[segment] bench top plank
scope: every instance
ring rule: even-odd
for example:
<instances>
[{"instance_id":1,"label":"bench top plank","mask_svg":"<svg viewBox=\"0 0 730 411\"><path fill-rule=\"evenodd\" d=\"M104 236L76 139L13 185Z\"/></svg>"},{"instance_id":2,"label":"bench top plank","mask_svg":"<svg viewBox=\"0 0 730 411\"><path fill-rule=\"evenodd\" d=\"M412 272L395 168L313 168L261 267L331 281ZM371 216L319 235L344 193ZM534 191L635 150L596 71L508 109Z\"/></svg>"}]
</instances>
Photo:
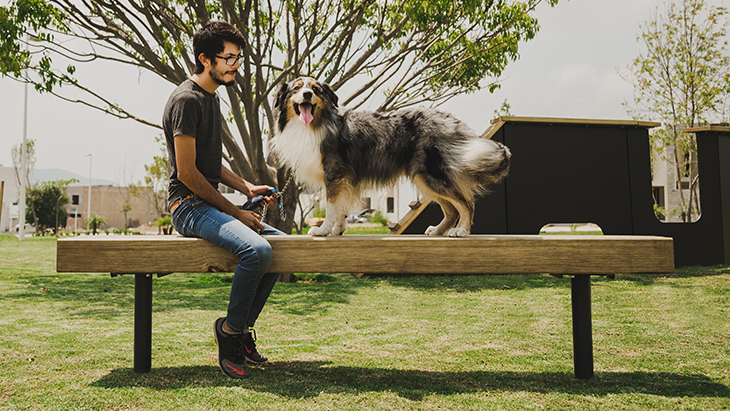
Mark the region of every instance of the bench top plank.
<instances>
[{"instance_id":1,"label":"bench top plank","mask_svg":"<svg viewBox=\"0 0 730 411\"><path fill-rule=\"evenodd\" d=\"M266 236L272 247L273 261L268 271L282 273L329 273L454 274L526 274L539 273L562 274L635 274L648 273L663 274L674 273L673 238L652 236L578 236L556 235L474 235L464 238L430 237L419 235L350 235L338 237L281 236ZM57 243L57 271L123 274L154 274L216 272L233 272L238 260L230 253L202 239L177 236L110 236L106 237L79 237L59 239Z\"/></svg>"}]
</instances>

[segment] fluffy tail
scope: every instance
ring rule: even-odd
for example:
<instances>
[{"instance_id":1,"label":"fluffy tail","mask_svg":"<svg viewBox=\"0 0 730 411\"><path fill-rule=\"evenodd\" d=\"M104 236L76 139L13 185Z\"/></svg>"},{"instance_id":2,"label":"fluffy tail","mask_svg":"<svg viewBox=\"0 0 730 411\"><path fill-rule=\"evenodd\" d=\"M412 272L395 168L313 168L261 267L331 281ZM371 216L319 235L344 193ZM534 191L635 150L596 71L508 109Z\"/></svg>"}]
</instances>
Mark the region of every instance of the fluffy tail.
<instances>
[{"instance_id":1,"label":"fluffy tail","mask_svg":"<svg viewBox=\"0 0 730 411\"><path fill-rule=\"evenodd\" d=\"M479 186L480 191L485 191L489 185L497 183L503 179L508 173L510 165L511 153L508 147L498 142L488 139L478 138L467 141L461 148L461 157L465 170L469 175L475 185Z\"/></svg>"}]
</instances>

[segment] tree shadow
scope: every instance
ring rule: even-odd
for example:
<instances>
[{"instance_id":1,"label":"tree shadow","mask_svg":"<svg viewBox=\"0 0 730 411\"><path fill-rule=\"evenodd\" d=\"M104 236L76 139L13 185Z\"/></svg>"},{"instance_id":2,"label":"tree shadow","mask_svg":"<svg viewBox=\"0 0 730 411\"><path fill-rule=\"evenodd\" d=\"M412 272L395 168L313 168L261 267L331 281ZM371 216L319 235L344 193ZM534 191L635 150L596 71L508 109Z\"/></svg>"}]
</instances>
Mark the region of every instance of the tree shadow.
<instances>
[{"instance_id":1,"label":"tree shadow","mask_svg":"<svg viewBox=\"0 0 730 411\"><path fill-rule=\"evenodd\" d=\"M0 300L52 300L64 303L67 316L81 318L109 318L117 316L128 316L134 309L134 275L123 275L111 278L108 274L83 274L63 275L57 274L53 276L45 275L26 275L23 279L26 283L23 290L9 294L0 294ZM177 274L153 278L153 312L158 313L181 309L220 310L228 305L232 274L203 274ZM318 312L323 313L338 304L348 304L351 296L366 284L362 282L344 280L329 276L318 276L316 282L308 283L278 283L268 301L267 305L276 306L284 313L294 315L307 315Z\"/></svg>"},{"instance_id":2,"label":"tree shadow","mask_svg":"<svg viewBox=\"0 0 730 411\"><path fill-rule=\"evenodd\" d=\"M407 275L371 276L371 278L379 279L395 286L426 292L437 291L441 292L448 291L460 293L471 292L477 292L487 290L521 290L547 288L570 289L570 282L568 278L562 279L546 274L504 275L494 275L490 274L474 275L442 274L444 275Z\"/></svg>"},{"instance_id":3,"label":"tree shadow","mask_svg":"<svg viewBox=\"0 0 730 411\"><path fill-rule=\"evenodd\" d=\"M314 398L320 395L353 392L392 392L408 400L419 401L430 394L446 395L488 392L520 392L577 394L602 397L616 394L636 393L668 397L711 397L730 398L730 388L700 374L689 375L673 373L651 372L599 372L590 380L577 380L571 373L553 372L473 371L447 372L335 366L325 361L294 361L290 362L279 362L252 368L252 378L243 381L228 379L216 366L194 366L155 368L148 374L135 374L131 368L116 369L90 385L110 389L132 387L141 387L159 390L177 389L187 387L230 386L242 386L255 391L265 392L292 399Z\"/></svg>"},{"instance_id":4,"label":"tree shadow","mask_svg":"<svg viewBox=\"0 0 730 411\"><path fill-rule=\"evenodd\" d=\"M278 283L267 304L275 306L285 314L296 315L306 315L318 312L323 313L338 305L349 304L350 298L365 288L369 288L384 282L396 287L425 292L445 292L470 293L491 290L507 291L551 288L567 293L571 286L568 278L557 278L547 274L511 275L411 275L370 276L360 279L353 278L347 274L314 276L314 282L304 283ZM0 295L0 299L35 299L39 301L47 299L69 303L66 308L68 315L81 318L107 318L129 315L134 306L134 275L125 275L112 278L107 274L82 274L62 275L55 273L51 275L24 275L23 280L29 282L25 290L7 295ZM231 274L202 273L198 274L178 274L153 278L153 312L165 312L180 309L219 310L228 304ZM730 271L730 266L698 267L671 275L618 275L613 280L598 276L592 278L593 283L609 281L626 281L642 286L654 285L660 278L679 278L722 275ZM670 284L674 287L684 287L677 284Z\"/></svg>"}]
</instances>

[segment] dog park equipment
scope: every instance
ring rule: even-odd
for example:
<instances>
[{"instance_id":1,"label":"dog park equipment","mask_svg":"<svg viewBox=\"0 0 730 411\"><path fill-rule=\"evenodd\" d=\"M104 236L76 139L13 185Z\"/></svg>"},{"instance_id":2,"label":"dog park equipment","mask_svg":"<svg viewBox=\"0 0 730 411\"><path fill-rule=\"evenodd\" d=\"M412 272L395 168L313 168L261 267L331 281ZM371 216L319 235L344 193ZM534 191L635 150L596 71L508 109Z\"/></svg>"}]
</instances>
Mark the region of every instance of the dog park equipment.
<instances>
[{"instance_id":1,"label":"dog park equipment","mask_svg":"<svg viewBox=\"0 0 730 411\"><path fill-rule=\"evenodd\" d=\"M535 274L544 273L571 277L574 361L575 376L581 380L593 377L593 352L591 314L591 275L638 274L669 274L674 272L673 242L671 238L651 236L575 236L553 235L474 235L464 238L394 235L361 235L328 237L292 236L266 236L272 247L272 262L268 272L285 273L460 274L465 275L494 274ZM135 274L134 370L140 374L151 370L152 284L153 275L163 276L173 273L232 272L239 261L234 255L202 239L177 236L112 236L108 237L80 237L59 239L57 243L57 272L109 273L113 276L125 274ZM389 256L373 259L372 255Z\"/></svg>"},{"instance_id":2,"label":"dog park equipment","mask_svg":"<svg viewBox=\"0 0 730 411\"><path fill-rule=\"evenodd\" d=\"M688 129L684 132L696 133L700 182L701 218L693 223L662 223L655 217L653 207L649 137L649 129L662 124L642 121L596 120L522 117L501 117L482 136L504 143L512 152L512 163L506 180L492 188L493 192L476 202L472 234L538 234L543 226L550 223L596 223L606 235L648 235L669 236L674 239L675 266L730 264L730 127L711 126ZM415 202L412 210L399 222L390 227L393 233L422 234L428 226L442 220L439 205Z\"/></svg>"}]
</instances>

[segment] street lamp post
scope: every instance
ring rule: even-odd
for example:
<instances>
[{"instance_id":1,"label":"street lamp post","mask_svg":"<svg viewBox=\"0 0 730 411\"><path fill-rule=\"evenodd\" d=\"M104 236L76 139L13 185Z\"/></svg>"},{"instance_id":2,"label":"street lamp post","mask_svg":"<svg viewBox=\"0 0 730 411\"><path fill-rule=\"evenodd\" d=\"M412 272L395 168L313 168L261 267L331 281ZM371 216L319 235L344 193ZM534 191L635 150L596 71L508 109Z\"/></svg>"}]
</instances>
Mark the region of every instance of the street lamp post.
<instances>
[{"instance_id":1,"label":"street lamp post","mask_svg":"<svg viewBox=\"0 0 730 411\"><path fill-rule=\"evenodd\" d=\"M65 196L65 194L61 195L60 195L57 200L56 215L56 220L54 233L58 238L58 217L60 205L60 199L64 198Z\"/></svg>"},{"instance_id":2,"label":"street lamp post","mask_svg":"<svg viewBox=\"0 0 730 411\"><path fill-rule=\"evenodd\" d=\"M27 159L27 125L28 103L28 83L26 80L24 87L24 105L23 128L23 138L21 148L21 167L20 184L19 207L19 240L24 242L25 232L25 221L26 199L26 195Z\"/></svg>"},{"instance_id":3,"label":"street lamp post","mask_svg":"<svg viewBox=\"0 0 730 411\"><path fill-rule=\"evenodd\" d=\"M90 160L89 167L89 185L88 190L87 213L87 230L90 229L91 209L91 200L92 178L92 154L90 153L86 155L88 155Z\"/></svg>"}]
</instances>

